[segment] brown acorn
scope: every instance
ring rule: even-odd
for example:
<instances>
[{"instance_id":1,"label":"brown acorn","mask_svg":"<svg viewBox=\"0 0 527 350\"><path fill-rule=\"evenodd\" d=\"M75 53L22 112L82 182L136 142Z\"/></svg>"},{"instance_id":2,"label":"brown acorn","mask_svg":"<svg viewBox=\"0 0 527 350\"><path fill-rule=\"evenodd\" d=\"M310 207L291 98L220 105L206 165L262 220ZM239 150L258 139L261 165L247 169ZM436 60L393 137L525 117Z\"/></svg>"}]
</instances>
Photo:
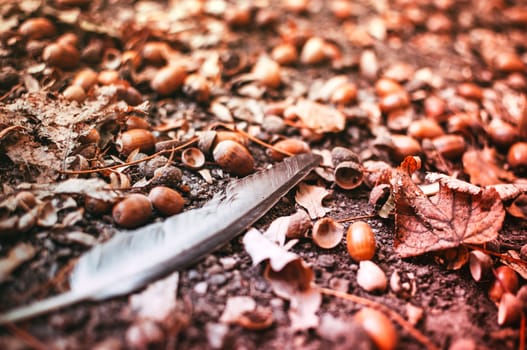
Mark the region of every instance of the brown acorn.
<instances>
[{"instance_id":1,"label":"brown acorn","mask_svg":"<svg viewBox=\"0 0 527 350\"><path fill-rule=\"evenodd\" d=\"M74 78L72 82L72 85L77 85L82 87L85 91L89 91L90 88L97 83L98 75L95 71L89 68L85 68L77 73Z\"/></svg>"},{"instance_id":2,"label":"brown acorn","mask_svg":"<svg viewBox=\"0 0 527 350\"><path fill-rule=\"evenodd\" d=\"M146 42L143 46L141 52L141 56L144 61L148 64L156 66L160 66L164 65L169 54L171 50L170 46L166 42L153 41L151 42Z\"/></svg>"},{"instance_id":3,"label":"brown acorn","mask_svg":"<svg viewBox=\"0 0 527 350\"><path fill-rule=\"evenodd\" d=\"M489 295L490 299L497 303L501 298L503 294L507 292L512 294L516 293L519 287L519 282L518 277L515 271L511 268L505 265L502 265L495 270L495 276L496 278L489 290Z\"/></svg>"},{"instance_id":4,"label":"brown acorn","mask_svg":"<svg viewBox=\"0 0 527 350\"><path fill-rule=\"evenodd\" d=\"M474 280L478 282L480 281L489 274L492 268L493 264L492 258L487 254L483 252L476 250L472 250L469 255L469 269L472 276Z\"/></svg>"},{"instance_id":5,"label":"brown acorn","mask_svg":"<svg viewBox=\"0 0 527 350\"><path fill-rule=\"evenodd\" d=\"M291 154L297 154L308 153L311 151L309 145L305 142L301 140L297 139L285 139L280 141L273 145L274 148ZM269 149L268 153L271 158L276 161L280 161L287 156L273 149Z\"/></svg>"},{"instance_id":6,"label":"brown acorn","mask_svg":"<svg viewBox=\"0 0 527 350\"><path fill-rule=\"evenodd\" d=\"M198 74L191 74L185 78L183 86L183 92L188 96L194 99L198 102L204 103L209 101L210 97L210 88L208 83L206 79L202 76Z\"/></svg>"},{"instance_id":7,"label":"brown acorn","mask_svg":"<svg viewBox=\"0 0 527 350\"><path fill-rule=\"evenodd\" d=\"M363 221L358 221L349 226L346 237L348 253L356 261L370 260L375 255L376 245L375 237L370 225Z\"/></svg>"},{"instance_id":8,"label":"brown acorn","mask_svg":"<svg viewBox=\"0 0 527 350\"><path fill-rule=\"evenodd\" d=\"M413 121L409 126L407 132L408 135L418 140L429 138L431 139L444 134L444 132L438 122L433 119L424 118L426 119L421 119Z\"/></svg>"},{"instance_id":9,"label":"brown acorn","mask_svg":"<svg viewBox=\"0 0 527 350\"><path fill-rule=\"evenodd\" d=\"M86 95L84 90L81 86L77 85L70 85L62 93L65 98L71 101L78 101L76 102L81 103L86 99Z\"/></svg>"},{"instance_id":10,"label":"brown acorn","mask_svg":"<svg viewBox=\"0 0 527 350\"><path fill-rule=\"evenodd\" d=\"M326 41L319 37L313 37L307 40L302 49L300 56L300 61L305 64L311 65L315 65L321 63L327 59L325 48Z\"/></svg>"},{"instance_id":11,"label":"brown acorn","mask_svg":"<svg viewBox=\"0 0 527 350\"><path fill-rule=\"evenodd\" d=\"M134 228L145 224L150 218L152 214L152 204L147 196L140 194L131 194L113 207L112 214L114 221L119 225L126 228Z\"/></svg>"},{"instance_id":12,"label":"brown acorn","mask_svg":"<svg viewBox=\"0 0 527 350\"><path fill-rule=\"evenodd\" d=\"M527 142L517 142L512 145L509 150L507 156L507 161L509 165L513 168L527 167Z\"/></svg>"},{"instance_id":13,"label":"brown acorn","mask_svg":"<svg viewBox=\"0 0 527 350\"><path fill-rule=\"evenodd\" d=\"M466 147L465 139L462 136L453 134L448 134L446 135L442 135L437 137L432 140L432 143L435 149L444 157L448 159L454 159L458 158L463 155Z\"/></svg>"},{"instance_id":14,"label":"brown acorn","mask_svg":"<svg viewBox=\"0 0 527 350\"><path fill-rule=\"evenodd\" d=\"M182 196L176 191L168 187L162 186L157 186L152 189L149 193L148 197L152 203L155 209L160 213L165 216L171 216L177 214L181 212L184 206L184 200Z\"/></svg>"},{"instance_id":15,"label":"brown acorn","mask_svg":"<svg viewBox=\"0 0 527 350\"><path fill-rule=\"evenodd\" d=\"M398 339L398 334L391 320L381 312L370 308L364 308L355 314L354 319L360 324L375 344L378 350L392 350L397 347Z\"/></svg>"},{"instance_id":16,"label":"brown acorn","mask_svg":"<svg viewBox=\"0 0 527 350\"><path fill-rule=\"evenodd\" d=\"M133 150L138 149L142 152L146 153L150 152L154 149L155 145L155 137L150 131L142 129L132 129L122 133L116 142L116 149L121 153L125 155L130 154Z\"/></svg>"},{"instance_id":17,"label":"brown acorn","mask_svg":"<svg viewBox=\"0 0 527 350\"><path fill-rule=\"evenodd\" d=\"M39 39L52 37L56 32L56 27L51 21L46 18L39 17L29 19L22 23L19 28L19 33L29 39Z\"/></svg>"},{"instance_id":18,"label":"brown acorn","mask_svg":"<svg viewBox=\"0 0 527 350\"><path fill-rule=\"evenodd\" d=\"M421 147L419 143L413 138L409 136L405 135L400 135L394 134L391 138L393 146L391 150L392 154L396 161L402 161L406 156L410 156L419 155L421 152Z\"/></svg>"},{"instance_id":19,"label":"brown acorn","mask_svg":"<svg viewBox=\"0 0 527 350\"><path fill-rule=\"evenodd\" d=\"M174 64L161 68L156 74L150 84L151 88L156 92L161 95L169 95L173 93L181 87L187 75L187 73L183 66Z\"/></svg>"},{"instance_id":20,"label":"brown acorn","mask_svg":"<svg viewBox=\"0 0 527 350\"><path fill-rule=\"evenodd\" d=\"M129 130L136 129L142 129L146 130L150 129L150 125L147 120L139 116L135 115L130 115L126 120L125 124L127 129Z\"/></svg>"},{"instance_id":21,"label":"brown acorn","mask_svg":"<svg viewBox=\"0 0 527 350\"><path fill-rule=\"evenodd\" d=\"M281 72L280 65L275 61L271 59L266 56L260 56L254 65L252 69L252 73L256 80L266 87L271 88L276 88L280 86L281 82Z\"/></svg>"},{"instance_id":22,"label":"brown acorn","mask_svg":"<svg viewBox=\"0 0 527 350\"><path fill-rule=\"evenodd\" d=\"M272 59L281 65L287 65L294 64L298 59L298 53L296 47L291 43L282 43L273 48L271 55Z\"/></svg>"},{"instance_id":23,"label":"brown acorn","mask_svg":"<svg viewBox=\"0 0 527 350\"><path fill-rule=\"evenodd\" d=\"M225 170L234 175L239 176L244 176L254 172L254 158L244 146L232 140L226 140L218 143L213 150L213 157L216 163Z\"/></svg>"},{"instance_id":24,"label":"brown acorn","mask_svg":"<svg viewBox=\"0 0 527 350\"><path fill-rule=\"evenodd\" d=\"M524 307L522 301L514 295L510 293L504 293L501 297L498 307L498 323L500 326L507 325L512 325L516 324L520 321Z\"/></svg>"},{"instance_id":25,"label":"brown acorn","mask_svg":"<svg viewBox=\"0 0 527 350\"><path fill-rule=\"evenodd\" d=\"M42 55L43 59L50 65L63 69L68 70L75 68L78 64L80 60L80 54L78 50L74 47L68 44L64 44L52 43L45 48Z\"/></svg>"}]
</instances>

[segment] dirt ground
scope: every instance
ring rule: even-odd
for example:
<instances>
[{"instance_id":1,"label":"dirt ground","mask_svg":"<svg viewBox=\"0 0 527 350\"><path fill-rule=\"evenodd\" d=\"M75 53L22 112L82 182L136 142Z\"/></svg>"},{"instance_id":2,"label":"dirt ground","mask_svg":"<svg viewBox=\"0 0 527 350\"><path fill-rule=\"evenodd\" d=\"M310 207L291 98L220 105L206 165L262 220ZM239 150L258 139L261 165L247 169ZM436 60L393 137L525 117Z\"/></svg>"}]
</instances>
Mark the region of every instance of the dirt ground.
<instances>
[{"instance_id":1,"label":"dirt ground","mask_svg":"<svg viewBox=\"0 0 527 350\"><path fill-rule=\"evenodd\" d=\"M139 51L145 41L163 41L187 58L203 49L206 57L218 52L223 59L224 69L235 67L215 82L207 102L197 103L194 96L180 89L163 97L151 89L148 65L117 67L121 79L129 81L147 104L145 118L152 126L181 123L187 130L201 131L217 121L230 122L209 107L212 100L220 97L235 100L231 119L241 128L260 127L254 135L271 144L279 137L302 138L315 150L328 150L341 145L358 153L362 159L381 159L396 167L400 160L396 146L380 140L383 134L406 134L410 122L433 115L425 107L425 100L432 95L444 101L444 111L435 117L446 132L463 134L467 150L495 146L503 168L511 169L504 161L511 142L498 145L487 126L494 119L502 119L520 131L522 118L515 115L514 103L527 93L527 35L526 31L527 9L520 1L492 1L406 0L310 1L304 11L295 12L295 2L256 1L251 8L249 21L233 19L227 13L243 7L241 2L205 1L210 10L189 15L184 9L198 5L199 1L152 2L124 0L80 1L80 16L68 1L42 2L35 1L5 2L0 8L2 19L0 42L0 124L3 130L14 125L11 106L18 103L36 130L46 122L38 118L38 105L54 106L60 114L60 106L72 103L60 97L80 68L105 69L105 61L90 60L85 48L97 39L118 51ZM83 302L0 330L0 349L48 348L53 349L120 349L135 348L168 349L291 349L360 348L373 348L352 322L353 315L363 306L325 294L318 314L326 328L350 324L351 339L334 338L322 327L301 331L292 330L287 312L290 303L276 296L263 274L263 265L254 266L239 237L179 274L177 307L170 325L160 324L131 341L130 329L138 320L130 308L128 295L101 302ZM457 271L444 268L429 254L402 260L394 250L394 218L380 218L369 200L371 188L364 184L352 190L343 190L333 183L317 180L331 191L324 203L330 217L338 219L367 215L377 241L377 251L373 260L389 277L396 273L414 289L408 296L390 290L370 294L357 285L358 264L349 257L344 239L336 248L327 250L317 247L310 238L303 239L291 249L313 268L316 285L354 294L383 304L406 318L409 303L424 312L415 327L441 349L515 349L519 346L520 326L498 326L496 306L487 294L492 280L475 283L466 265ZM14 270L5 281L0 280L0 307L2 311L67 290L67 274L74 261L90 246L68 238L67 231L81 231L101 243L120 230L109 212L99 216L84 211L81 218L65 228L39 226L6 238L0 235L0 257L20 242L29 242L36 250L35 256ZM252 120L251 111L235 112L250 99L269 109L272 103L321 93L317 86L338 74L346 76L357 87L357 96L349 105L337 107L347 116L344 129L318 134L288 124L275 134L261 128L262 120ZM281 86L261 88L252 77L245 77L260 54L269 53L281 42L290 41L299 49L308 37L319 36L338 49L317 65L297 61L281 67ZM43 16L49 19L57 26L57 34L33 42L35 51L39 41L45 46L67 31L77 34L81 61L72 69L44 70L42 54L31 54L19 24L30 18ZM20 184L64 180L70 177L31 160L13 159L13 148L25 144L0 133L0 178L4 186L3 199L7 199ZM220 169L209 155L205 167L213 176L209 184L197 171L173 161L182 171L182 178L170 186L181 190L186 201L185 211L201 206L235 177ZM268 329L252 330L219 322L229 296L251 296L258 305L271 309L274 321ZM411 98L401 115L379 110L374 83L383 76L399 81ZM496 242L497 250L520 249L526 242L526 221L507 215ZM420 151L424 171L438 171L469 180L459 155L447 160ZM294 213L298 207L293 189L253 226L264 231L275 218ZM27 130L33 141L25 145L67 157L75 152L71 146L61 155L55 134L39 135ZM521 69L493 66L490 52L513 52L523 64ZM251 141L248 147L259 170L274 162L263 147ZM463 126L456 129L447 119L463 113L475 114L483 127ZM422 349L423 345L397 325L399 337L398 349ZM113 146L116 130L99 157L111 166L117 157L126 160ZM473 82L484 95L479 97L459 92L460 83ZM144 177L138 165L123 171L132 185ZM32 101L27 94L43 92L44 103L21 107L21 101ZM342 3L350 5L351 13L338 19L335 8ZM157 131L161 139L177 138L185 133ZM77 208L84 206L84 195L73 195ZM258 19L259 13L273 15L271 24ZM133 191L145 193L153 186L151 182ZM117 184L105 173L90 175ZM96 125L106 125L105 117L97 114ZM159 23L146 21L147 16L161 16ZM514 168L515 181L526 173ZM375 59L364 58L364 51L372 52ZM523 131L513 141L526 140ZM190 62L189 72L200 68ZM90 162L89 167L100 167L102 163ZM124 121L114 114L120 128ZM130 190L115 188L125 195ZM157 213L152 221L163 220ZM87 98L98 99L92 91Z\"/></svg>"}]
</instances>

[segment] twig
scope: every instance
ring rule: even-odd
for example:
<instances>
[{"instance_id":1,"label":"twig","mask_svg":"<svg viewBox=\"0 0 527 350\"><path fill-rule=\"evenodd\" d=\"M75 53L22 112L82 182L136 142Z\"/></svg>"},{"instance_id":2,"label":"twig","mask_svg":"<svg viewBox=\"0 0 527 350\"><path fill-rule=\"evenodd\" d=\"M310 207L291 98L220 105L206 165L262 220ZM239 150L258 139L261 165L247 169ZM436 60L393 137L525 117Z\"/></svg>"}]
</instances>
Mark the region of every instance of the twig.
<instances>
[{"instance_id":1,"label":"twig","mask_svg":"<svg viewBox=\"0 0 527 350\"><path fill-rule=\"evenodd\" d=\"M340 298L375 309L384 313L397 323L421 344L425 346L429 350L439 350L439 348L427 337L402 317L396 312L384 305L368 299L351 294L330 289L321 287L318 289L324 294L334 296Z\"/></svg>"},{"instance_id":2,"label":"twig","mask_svg":"<svg viewBox=\"0 0 527 350\"><path fill-rule=\"evenodd\" d=\"M19 328L12 323L6 323L5 326L12 334L30 347L36 350L45 350L50 348L47 346L28 332L21 328Z\"/></svg>"},{"instance_id":3,"label":"twig","mask_svg":"<svg viewBox=\"0 0 527 350\"><path fill-rule=\"evenodd\" d=\"M373 218L377 215L375 214L367 214L369 215L354 216L336 220L338 223L342 223L355 220L366 219Z\"/></svg>"},{"instance_id":4,"label":"twig","mask_svg":"<svg viewBox=\"0 0 527 350\"><path fill-rule=\"evenodd\" d=\"M173 147L169 149L162 150L139 160L132 161L121 164L114 165L106 167L85 170L71 171L59 171L63 174L73 175L86 174L99 172L108 170L112 170L127 166L135 165L152 159L160 155L168 153L172 153L176 151L189 146L197 141L199 137L195 137L177 147Z\"/></svg>"}]
</instances>

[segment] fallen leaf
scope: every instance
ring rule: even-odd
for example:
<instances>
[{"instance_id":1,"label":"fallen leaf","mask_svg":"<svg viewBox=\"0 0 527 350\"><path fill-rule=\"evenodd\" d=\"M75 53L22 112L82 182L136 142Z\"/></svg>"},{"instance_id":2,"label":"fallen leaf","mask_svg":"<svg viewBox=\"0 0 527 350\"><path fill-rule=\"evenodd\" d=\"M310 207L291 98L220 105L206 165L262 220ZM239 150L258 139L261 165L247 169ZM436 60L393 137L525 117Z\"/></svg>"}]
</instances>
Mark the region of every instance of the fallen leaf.
<instances>
[{"instance_id":1,"label":"fallen leaf","mask_svg":"<svg viewBox=\"0 0 527 350\"><path fill-rule=\"evenodd\" d=\"M500 259L500 260L503 264L508 266L518 273L523 279L527 279L527 268L525 264L521 264L517 262L505 259ZM508 250L508 251L504 253L504 255L512 258L518 261L523 261L523 260L518 252L513 250Z\"/></svg>"},{"instance_id":2,"label":"fallen leaf","mask_svg":"<svg viewBox=\"0 0 527 350\"><path fill-rule=\"evenodd\" d=\"M523 220L527 219L527 195L526 195L522 193L506 208L507 212L511 215L517 218L523 219Z\"/></svg>"},{"instance_id":3,"label":"fallen leaf","mask_svg":"<svg viewBox=\"0 0 527 350\"><path fill-rule=\"evenodd\" d=\"M395 216L396 234L394 245L396 252L402 257L416 256L428 252L457 247L463 243L472 244L481 244L496 238L504 220L505 212L498 193L492 188L481 188L466 182L446 176L436 177L440 186L438 194L429 198L423 192L411 179L409 172L403 169L408 168L407 158L401 167L392 172L390 182L395 201Z\"/></svg>"},{"instance_id":4,"label":"fallen leaf","mask_svg":"<svg viewBox=\"0 0 527 350\"><path fill-rule=\"evenodd\" d=\"M139 318L163 323L170 319L170 318L176 309L176 299L179 280L179 272L176 272L161 280L159 280L151 284L142 292L131 295L129 299L129 305L131 309Z\"/></svg>"},{"instance_id":5,"label":"fallen leaf","mask_svg":"<svg viewBox=\"0 0 527 350\"><path fill-rule=\"evenodd\" d=\"M253 260L253 265L256 265L265 260L269 261L264 274L268 280L275 294L282 298L290 301L290 307L288 312L291 322L291 326L293 330L302 330L318 326L319 320L316 313L320 306L322 299L320 291L313 287L314 274L311 268L300 258L297 255L287 251L265 237L257 229L251 229L244 235L243 242L246 250Z\"/></svg>"},{"instance_id":6,"label":"fallen leaf","mask_svg":"<svg viewBox=\"0 0 527 350\"><path fill-rule=\"evenodd\" d=\"M473 184L483 186L499 184L506 182L513 182L516 178L513 173L504 169L503 166L497 163L497 157L495 149L489 148L485 148L481 150L470 150L465 152L462 159L464 170L470 177L470 182Z\"/></svg>"},{"instance_id":7,"label":"fallen leaf","mask_svg":"<svg viewBox=\"0 0 527 350\"><path fill-rule=\"evenodd\" d=\"M296 192L295 197L296 202L303 207L308 210L309 215L311 219L315 219L326 216L324 215L331 210L323 206L322 202L330 193L324 187L308 185L304 183L300 183Z\"/></svg>"},{"instance_id":8,"label":"fallen leaf","mask_svg":"<svg viewBox=\"0 0 527 350\"><path fill-rule=\"evenodd\" d=\"M35 248L31 245L26 243L19 243L8 251L7 257L0 259L0 283L5 281L16 268L25 262L33 258L36 252Z\"/></svg>"},{"instance_id":9,"label":"fallen leaf","mask_svg":"<svg viewBox=\"0 0 527 350\"><path fill-rule=\"evenodd\" d=\"M345 126L346 118L343 113L336 109L325 105L308 100L302 99L297 102L297 104L288 108L289 112L299 117L305 126L317 133L338 132L342 131Z\"/></svg>"},{"instance_id":10,"label":"fallen leaf","mask_svg":"<svg viewBox=\"0 0 527 350\"><path fill-rule=\"evenodd\" d=\"M263 234L265 237L281 246L284 246L286 238L300 238L304 236L308 230L312 227L312 223L307 213L303 210L299 210L292 215L280 217L274 220Z\"/></svg>"}]
</instances>

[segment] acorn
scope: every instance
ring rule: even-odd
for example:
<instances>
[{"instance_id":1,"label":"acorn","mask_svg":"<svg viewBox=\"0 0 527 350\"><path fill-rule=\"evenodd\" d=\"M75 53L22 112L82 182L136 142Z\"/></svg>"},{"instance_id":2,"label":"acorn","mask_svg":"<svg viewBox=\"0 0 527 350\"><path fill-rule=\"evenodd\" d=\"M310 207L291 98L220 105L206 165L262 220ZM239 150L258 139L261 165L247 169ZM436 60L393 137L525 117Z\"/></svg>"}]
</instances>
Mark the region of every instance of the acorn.
<instances>
[{"instance_id":1,"label":"acorn","mask_svg":"<svg viewBox=\"0 0 527 350\"><path fill-rule=\"evenodd\" d=\"M503 72L524 72L526 67L521 58L516 53L512 52L501 52L496 54L496 55L493 59L493 64L496 70Z\"/></svg>"},{"instance_id":2,"label":"acorn","mask_svg":"<svg viewBox=\"0 0 527 350\"><path fill-rule=\"evenodd\" d=\"M78 50L74 47L68 44L50 43L44 50L42 56L45 62L52 66L67 70L75 68L78 64L80 60L80 55Z\"/></svg>"},{"instance_id":3,"label":"acorn","mask_svg":"<svg viewBox=\"0 0 527 350\"><path fill-rule=\"evenodd\" d=\"M152 214L152 204L147 196L140 194L131 194L123 200L118 203L113 207L112 214L114 221L119 225L126 228L135 228L147 223Z\"/></svg>"},{"instance_id":4,"label":"acorn","mask_svg":"<svg viewBox=\"0 0 527 350\"><path fill-rule=\"evenodd\" d=\"M187 75L187 73L183 66L174 64L167 66L162 68L157 72L152 80L150 85L152 89L156 92L161 95L169 95L173 93L181 87Z\"/></svg>"},{"instance_id":5,"label":"acorn","mask_svg":"<svg viewBox=\"0 0 527 350\"><path fill-rule=\"evenodd\" d=\"M297 154L308 153L311 151L309 145L305 142L298 139L294 139L285 139L278 142L273 145L274 148L291 154ZM280 161L284 159L286 155L277 151L273 149L268 149L268 154L272 159L276 161Z\"/></svg>"},{"instance_id":6,"label":"acorn","mask_svg":"<svg viewBox=\"0 0 527 350\"><path fill-rule=\"evenodd\" d=\"M442 135L437 137L432 140L432 143L435 149L444 157L452 160L458 158L462 156L465 150L466 146L465 140L462 136L453 134L448 134L446 135Z\"/></svg>"},{"instance_id":7,"label":"acorn","mask_svg":"<svg viewBox=\"0 0 527 350\"><path fill-rule=\"evenodd\" d=\"M391 149L392 156L394 157L396 161L401 161L407 156L412 156L417 155L421 153L421 147L418 141L411 137L406 135L399 135L395 134L391 136L391 140L393 145Z\"/></svg>"},{"instance_id":8,"label":"acorn","mask_svg":"<svg viewBox=\"0 0 527 350\"><path fill-rule=\"evenodd\" d=\"M464 97L468 99L471 99L479 101L483 98L483 90L477 85L473 83L468 82L460 84L456 87L456 91L458 95Z\"/></svg>"},{"instance_id":9,"label":"acorn","mask_svg":"<svg viewBox=\"0 0 527 350\"><path fill-rule=\"evenodd\" d=\"M445 120L441 118L444 116L446 109L446 102L439 97L432 95L424 99L424 108L425 114L428 118L432 118L440 123Z\"/></svg>"},{"instance_id":10,"label":"acorn","mask_svg":"<svg viewBox=\"0 0 527 350\"><path fill-rule=\"evenodd\" d=\"M78 72L75 76L72 82L72 86L73 85L81 86L84 90L85 91L89 91L89 89L97 83L98 77L98 73L93 70L89 68L85 68Z\"/></svg>"},{"instance_id":11,"label":"acorn","mask_svg":"<svg viewBox=\"0 0 527 350\"><path fill-rule=\"evenodd\" d=\"M153 41L151 42L146 42L143 46L141 52L141 56L144 61L148 64L155 66L163 66L166 62L168 55L171 50L170 46L166 42Z\"/></svg>"},{"instance_id":12,"label":"acorn","mask_svg":"<svg viewBox=\"0 0 527 350\"><path fill-rule=\"evenodd\" d=\"M84 202L84 207L87 212L95 216L101 216L110 212L112 209L114 203L111 201L107 201L87 195L86 194Z\"/></svg>"},{"instance_id":13,"label":"acorn","mask_svg":"<svg viewBox=\"0 0 527 350\"><path fill-rule=\"evenodd\" d=\"M515 271L511 268L505 265L502 265L495 270L495 279L489 290L489 298L497 303L501 298L504 293L516 293L519 287L519 282L518 277Z\"/></svg>"},{"instance_id":14,"label":"acorn","mask_svg":"<svg viewBox=\"0 0 527 350\"><path fill-rule=\"evenodd\" d=\"M215 131L215 136L213 142L213 147L214 147L219 143L223 141L228 140L234 141L244 146L248 146L248 139L243 135L237 132L231 131L221 130L217 130L219 131Z\"/></svg>"},{"instance_id":15,"label":"acorn","mask_svg":"<svg viewBox=\"0 0 527 350\"><path fill-rule=\"evenodd\" d=\"M355 314L354 319L366 332L379 350L392 350L396 348L398 341L398 335L394 326L390 319L381 312L370 308L364 308Z\"/></svg>"},{"instance_id":16,"label":"acorn","mask_svg":"<svg viewBox=\"0 0 527 350\"><path fill-rule=\"evenodd\" d=\"M184 93L188 96L201 103L208 102L210 98L210 88L208 83L206 79L202 76L198 74L191 74L185 78L182 89Z\"/></svg>"},{"instance_id":17,"label":"acorn","mask_svg":"<svg viewBox=\"0 0 527 350\"><path fill-rule=\"evenodd\" d=\"M402 92L397 92L389 94L381 98L379 105L380 110L385 113L393 112L393 111L404 108L409 106L410 100L407 91L400 91Z\"/></svg>"},{"instance_id":18,"label":"acorn","mask_svg":"<svg viewBox=\"0 0 527 350\"><path fill-rule=\"evenodd\" d=\"M27 20L21 24L18 30L20 34L29 39L37 39L48 38L54 36L56 32L56 27L51 21L46 18L40 17L36 18L31 18Z\"/></svg>"},{"instance_id":19,"label":"acorn","mask_svg":"<svg viewBox=\"0 0 527 350\"><path fill-rule=\"evenodd\" d=\"M387 278L385 274L381 268L376 264L368 260L360 261L359 265L359 269L357 272L357 283L360 287L369 292L378 291L383 292L386 288L388 283Z\"/></svg>"},{"instance_id":20,"label":"acorn","mask_svg":"<svg viewBox=\"0 0 527 350\"><path fill-rule=\"evenodd\" d=\"M69 32L70 33L66 33L57 38L56 43L61 44L70 45L74 47L77 47L79 42L79 39L77 35L73 33Z\"/></svg>"},{"instance_id":21,"label":"acorn","mask_svg":"<svg viewBox=\"0 0 527 350\"><path fill-rule=\"evenodd\" d=\"M149 153L154 149L155 145L155 137L150 131L142 129L131 129L121 134L116 142L116 149L121 153L125 155L130 154L133 150L138 149L142 152Z\"/></svg>"},{"instance_id":22,"label":"acorn","mask_svg":"<svg viewBox=\"0 0 527 350\"><path fill-rule=\"evenodd\" d=\"M258 82L269 88L278 88L281 83L281 73L280 65L276 62L269 58L265 56L260 56L254 65L252 69L252 74Z\"/></svg>"},{"instance_id":23,"label":"acorn","mask_svg":"<svg viewBox=\"0 0 527 350\"><path fill-rule=\"evenodd\" d=\"M517 142L512 145L509 150L507 154L507 161L509 165L513 168L519 168L527 166L527 142Z\"/></svg>"},{"instance_id":24,"label":"acorn","mask_svg":"<svg viewBox=\"0 0 527 350\"><path fill-rule=\"evenodd\" d=\"M342 225L333 219L329 217L325 217L316 221L313 227L312 232L312 238L315 244L321 248L326 249L330 249L336 247L341 241L344 234L344 229Z\"/></svg>"},{"instance_id":25,"label":"acorn","mask_svg":"<svg viewBox=\"0 0 527 350\"><path fill-rule=\"evenodd\" d=\"M37 205L38 201L34 194L32 192L26 191L21 191L15 195L15 199L17 206L17 208L21 208L26 211L30 211L29 210Z\"/></svg>"},{"instance_id":26,"label":"acorn","mask_svg":"<svg viewBox=\"0 0 527 350\"><path fill-rule=\"evenodd\" d=\"M86 95L84 90L81 86L77 85L70 85L62 93L65 98L71 101L75 101L79 103L81 103L86 99Z\"/></svg>"},{"instance_id":27,"label":"acorn","mask_svg":"<svg viewBox=\"0 0 527 350\"><path fill-rule=\"evenodd\" d=\"M298 59L298 52L295 46L291 43L282 43L273 48L271 55L272 59L281 65L290 65L295 63Z\"/></svg>"},{"instance_id":28,"label":"acorn","mask_svg":"<svg viewBox=\"0 0 527 350\"><path fill-rule=\"evenodd\" d=\"M194 147L191 147L184 150L183 151L181 155L182 161L183 164L191 168L198 169L196 168L201 168L205 163L205 156L202 151L198 148Z\"/></svg>"},{"instance_id":29,"label":"acorn","mask_svg":"<svg viewBox=\"0 0 527 350\"><path fill-rule=\"evenodd\" d=\"M300 61L305 64L311 65L315 65L321 63L327 59L325 48L325 44L326 44L325 40L319 37L313 37L307 40L302 49L300 56Z\"/></svg>"},{"instance_id":30,"label":"acorn","mask_svg":"<svg viewBox=\"0 0 527 350\"><path fill-rule=\"evenodd\" d=\"M182 196L176 191L168 187L162 186L157 186L152 189L149 193L148 197L156 210L160 213L165 216L171 216L177 214L181 212L184 206L184 200Z\"/></svg>"},{"instance_id":31,"label":"acorn","mask_svg":"<svg viewBox=\"0 0 527 350\"><path fill-rule=\"evenodd\" d=\"M370 260L375 255L376 245L375 237L370 225L363 221L358 221L349 226L346 236L347 248L349 255L356 261Z\"/></svg>"},{"instance_id":32,"label":"acorn","mask_svg":"<svg viewBox=\"0 0 527 350\"><path fill-rule=\"evenodd\" d=\"M426 119L421 119L413 121L409 126L407 132L408 136L410 136L418 140L429 138L431 139L444 134L444 132L438 122L433 119L425 118Z\"/></svg>"},{"instance_id":33,"label":"acorn","mask_svg":"<svg viewBox=\"0 0 527 350\"><path fill-rule=\"evenodd\" d=\"M226 140L218 143L213 150L213 157L216 163L225 170L236 176L244 176L254 172L254 161L253 157L247 149L243 145L231 140Z\"/></svg>"},{"instance_id":34,"label":"acorn","mask_svg":"<svg viewBox=\"0 0 527 350\"><path fill-rule=\"evenodd\" d=\"M330 98L331 102L338 105L347 105L351 103L356 100L357 94L357 89L356 85L350 82L348 82L341 85L334 90Z\"/></svg>"},{"instance_id":35,"label":"acorn","mask_svg":"<svg viewBox=\"0 0 527 350\"><path fill-rule=\"evenodd\" d=\"M516 141L519 137L518 129L509 123L502 120L503 119L495 118L489 123L487 128L487 132L491 140L496 146L504 148L508 147Z\"/></svg>"},{"instance_id":36,"label":"acorn","mask_svg":"<svg viewBox=\"0 0 527 350\"><path fill-rule=\"evenodd\" d=\"M119 74L117 71L113 70L102 70L104 71L100 71L98 75L97 80L101 85L108 85L115 84L119 79Z\"/></svg>"},{"instance_id":37,"label":"acorn","mask_svg":"<svg viewBox=\"0 0 527 350\"><path fill-rule=\"evenodd\" d=\"M512 325L516 324L520 321L523 311L524 306L522 302L519 298L514 295L510 293L504 293L501 298L498 307L498 323L500 326L507 325Z\"/></svg>"},{"instance_id":38,"label":"acorn","mask_svg":"<svg viewBox=\"0 0 527 350\"><path fill-rule=\"evenodd\" d=\"M378 96L383 97L397 93L403 92L404 90L402 86L397 82L391 79L385 78L381 78L376 81L375 86L375 90Z\"/></svg>"},{"instance_id":39,"label":"acorn","mask_svg":"<svg viewBox=\"0 0 527 350\"><path fill-rule=\"evenodd\" d=\"M129 130L136 129L142 129L146 130L150 129L150 125L147 120L143 118L136 115L130 115L126 120L125 124L127 129Z\"/></svg>"}]
</instances>

